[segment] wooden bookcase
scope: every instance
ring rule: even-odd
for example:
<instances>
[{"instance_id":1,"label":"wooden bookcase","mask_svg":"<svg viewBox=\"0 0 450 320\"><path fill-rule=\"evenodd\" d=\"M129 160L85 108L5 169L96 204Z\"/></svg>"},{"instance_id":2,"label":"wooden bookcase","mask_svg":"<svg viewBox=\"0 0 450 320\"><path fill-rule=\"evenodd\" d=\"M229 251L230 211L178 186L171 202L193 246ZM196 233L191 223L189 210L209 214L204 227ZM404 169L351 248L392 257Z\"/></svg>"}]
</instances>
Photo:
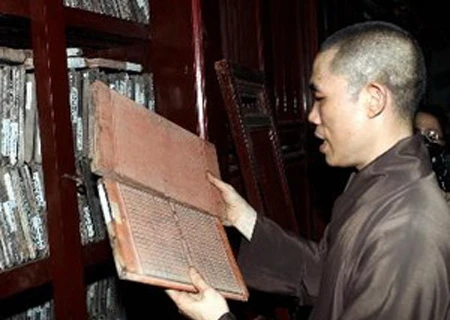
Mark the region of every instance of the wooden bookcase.
<instances>
[{"instance_id":1,"label":"wooden bookcase","mask_svg":"<svg viewBox=\"0 0 450 320\"><path fill-rule=\"evenodd\" d=\"M113 274L114 270L108 241L82 246L80 236L76 193L75 164L70 116L66 51L66 47L82 47L86 53L121 59L141 63L147 71L150 65L150 27L145 24L136 23L64 6L62 0L2 0L0 4L0 44L7 47L32 49L35 68L37 99L42 146L42 157L47 208L47 224L50 254L48 258L32 262L0 273L0 318L6 317L53 298L55 319L88 319L86 304L86 284L92 278L101 278Z\"/></svg>"},{"instance_id":2,"label":"wooden bookcase","mask_svg":"<svg viewBox=\"0 0 450 320\"><path fill-rule=\"evenodd\" d=\"M243 189L239 167L234 170L233 159L229 159L229 143L222 98L214 69L214 62L225 57L247 66L263 69L269 75L271 96L275 102L285 97L284 93L295 96L291 100L303 108L300 113L289 114L287 123L276 102L277 126L298 132L299 123L303 129L307 76L317 35L311 29L315 30L315 0L303 1L301 9L298 1L190 0L150 0L150 25L136 23L64 6L62 0L0 0L0 46L33 49L37 90L37 99L41 132L44 176L50 248L50 257L0 273L0 319L53 298L56 320L79 320L88 319L86 303L86 284L94 279L99 279L115 273L108 241L85 246L81 245L76 193L75 166L70 114L66 51L67 47L82 47L87 56L98 56L137 62L153 73L157 113L212 142L217 146L221 170L226 181L231 181L239 190ZM143 316L135 306L146 312L162 311L166 319L182 319L162 291L126 283L132 293L132 319ZM290 161L288 171L298 174L300 166L301 175L294 189L300 191L302 201L295 207L305 208L308 196L306 177L307 160L302 153ZM283 16L282 7L291 3L295 10L285 7L284 11L298 14L296 25L282 43L275 42L290 24L277 15ZM303 136L293 138L280 129L283 145L295 145L308 139ZM261 12L272 17L269 24L261 16ZM289 64L299 56L302 60L293 67ZM290 77L294 79L291 86L283 82ZM285 56L295 48L291 56Z\"/></svg>"},{"instance_id":3,"label":"wooden bookcase","mask_svg":"<svg viewBox=\"0 0 450 320\"><path fill-rule=\"evenodd\" d=\"M52 299L56 320L79 320L88 319L86 300L86 288L89 283L116 274L108 240L82 246L79 225L80 220L77 203L77 183L70 110L66 49L72 47L82 48L86 57L101 57L140 63L146 72L153 72L157 112L168 119L203 137L207 137L207 116L203 117L205 96L202 90L205 80L201 0L182 1L176 0L150 1L150 24L137 23L65 6L63 0L1 0L0 5L0 46L33 50L34 69L39 120L47 213L47 227L50 251L49 257L0 272L0 320ZM171 319L182 319L174 306L161 289L130 283L123 283L130 308L129 319L141 318L142 312L148 312L148 303L152 303L152 310Z\"/></svg>"}]
</instances>

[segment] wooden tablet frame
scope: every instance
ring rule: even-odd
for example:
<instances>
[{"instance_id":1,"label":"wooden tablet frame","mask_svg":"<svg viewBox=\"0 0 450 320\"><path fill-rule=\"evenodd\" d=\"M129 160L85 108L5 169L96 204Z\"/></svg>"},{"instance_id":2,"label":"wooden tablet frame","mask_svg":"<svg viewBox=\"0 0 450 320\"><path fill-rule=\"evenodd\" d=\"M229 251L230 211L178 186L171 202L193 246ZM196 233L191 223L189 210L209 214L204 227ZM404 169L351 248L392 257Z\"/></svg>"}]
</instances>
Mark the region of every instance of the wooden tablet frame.
<instances>
[{"instance_id":1,"label":"wooden tablet frame","mask_svg":"<svg viewBox=\"0 0 450 320\"><path fill-rule=\"evenodd\" d=\"M298 229L289 187L282 158L279 139L267 93L264 75L261 71L249 69L226 60L220 60L215 63L215 68L224 101L232 135L235 145L248 199L258 212L271 218L287 230L298 233Z\"/></svg>"}]
</instances>

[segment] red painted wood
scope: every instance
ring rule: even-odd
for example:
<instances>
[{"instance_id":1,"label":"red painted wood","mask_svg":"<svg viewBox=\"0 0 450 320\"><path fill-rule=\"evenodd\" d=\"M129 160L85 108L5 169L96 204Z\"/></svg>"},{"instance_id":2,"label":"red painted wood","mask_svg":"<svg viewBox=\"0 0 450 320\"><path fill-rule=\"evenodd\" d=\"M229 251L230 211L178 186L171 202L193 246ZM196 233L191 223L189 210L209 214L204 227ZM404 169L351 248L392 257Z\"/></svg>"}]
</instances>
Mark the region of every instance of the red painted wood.
<instances>
[{"instance_id":1,"label":"red painted wood","mask_svg":"<svg viewBox=\"0 0 450 320\"><path fill-rule=\"evenodd\" d=\"M226 115L222 97L216 73L214 69L214 63L222 58L222 43L220 19L221 14L219 1L202 0L202 17L204 29L203 36L203 44L205 77L206 113L205 122L205 127L207 131L207 139L216 146L218 157L220 170L224 180L228 181L229 177L228 172L228 132L226 119Z\"/></svg>"},{"instance_id":2,"label":"red painted wood","mask_svg":"<svg viewBox=\"0 0 450 320\"><path fill-rule=\"evenodd\" d=\"M251 0L247 1L235 0L225 0L221 2L221 20L223 44L223 55L226 59L247 67L260 70L263 63L261 55L262 47L259 23L261 20L261 10L260 6L261 0Z\"/></svg>"},{"instance_id":3,"label":"red painted wood","mask_svg":"<svg viewBox=\"0 0 450 320\"><path fill-rule=\"evenodd\" d=\"M50 247L50 270L55 306L55 314L57 319L73 320L87 319L86 299L83 275L83 269L75 181L66 177L75 175L75 170L72 133L69 109L67 67L65 53L66 48L64 14L62 1L48 0L32 0L30 4L31 27L37 88L38 110L42 141L42 150L45 190L47 204L48 228Z\"/></svg>"},{"instance_id":4,"label":"red painted wood","mask_svg":"<svg viewBox=\"0 0 450 320\"><path fill-rule=\"evenodd\" d=\"M112 254L110 245L108 240L106 239L101 241L94 243L89 244L83 247L83 263L85 267L92 266L99 264L103 264L112 261Z\"/></svg>"},{"instance_id":5,"label":"red painted wood","mask_svg":"<svg viewBox=\"0 0 450 320\"><path fill-rule=\"evenodd\" d=\"M106 35L110 38L115 36L115 41L117 42L121 41L127 43L135 39L144 40L148 40L150 36L147 25L121 19L84 10L68 7L63 7L66 23L69 28L78 28L84 31L84 36L92 36L92 33L96 32L100 33L99 35L100 39Z\"/></svg>"},{"instance_id":6,"label":"red painted wood","mask_svg":"<svg viewBox=\"0 0 450 320\"><path fill-rule=\"evenodd\" d=\"M27 17L29 17L29 1L31 0L4 0L0 1L0 12L3 14L8 14L16 16Z\"/></svg>"},{"instance_id":7,"label":"red painted wood","mask_svg":"<svg viewBox=\"0 0 450 320\"><path fill-rule=\"evenodd\" d=\"M50 282L49 265L49 259L40 260L6 271L2 272L1 276L0 299L8 298L23 291L43 285Z\"/></svg>"},{"instance_id":8,"label":"red painted wood","mask_svg":"<svg viewBox=\"0 0 450 320\"><path fill-rule=\"evenodd\" d=\"M151 1L151 18L152 52L151 62L154 76L156 103L158 113L188 130L197 134L199 119L197 104L197 95L196 90L194 37L193 32L192 15L193 5L192 1L166 0L164 1Z\"/></svg>"},{"instance_id":9,"label":"red painted wood","mask_svg":"<svg viewBox=\"0 0 450 320\"><path fill-rule=\"evenodd\" d=\"M196 98L196 109L198 121L197 126L197 132L200 137L204 139L208 138L206 111L205 75L204 43L203 34L203 20L201 0L192 0L192 31L193 35L194 65L194 69L195 87L194 87Z\"/></svg>"}]
</instances>

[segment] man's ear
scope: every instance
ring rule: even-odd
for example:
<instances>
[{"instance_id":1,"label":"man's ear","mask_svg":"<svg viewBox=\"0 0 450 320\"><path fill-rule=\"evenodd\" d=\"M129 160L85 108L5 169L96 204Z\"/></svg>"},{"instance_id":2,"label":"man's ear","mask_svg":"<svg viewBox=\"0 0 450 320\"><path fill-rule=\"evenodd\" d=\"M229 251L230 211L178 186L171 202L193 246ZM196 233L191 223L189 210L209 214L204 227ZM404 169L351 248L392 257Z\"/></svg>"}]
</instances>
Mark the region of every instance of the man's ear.
<instances>
[{"instance_id":1,"label":"man's ear","mask_svg":"<svg viewBox=\"0 0 450 320\"><path fill-rule=\"evenodd\" d=\"M367 114L369 118L373 118L381 114L385 109L388 97L388 92L387 88L383 85L379 83L375 82L370 82L366 87L366 91L368 100L367 109Z\"/></svg>"}]
</instances>

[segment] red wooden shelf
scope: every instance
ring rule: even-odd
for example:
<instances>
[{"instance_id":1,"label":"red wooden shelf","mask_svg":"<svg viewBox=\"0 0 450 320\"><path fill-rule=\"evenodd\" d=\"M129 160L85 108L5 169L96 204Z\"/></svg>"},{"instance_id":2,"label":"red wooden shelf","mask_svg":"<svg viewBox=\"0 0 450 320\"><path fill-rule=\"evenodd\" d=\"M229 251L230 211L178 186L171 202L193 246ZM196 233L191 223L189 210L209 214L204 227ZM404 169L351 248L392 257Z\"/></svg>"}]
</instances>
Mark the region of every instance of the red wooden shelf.
<instances>
[{"instance_id":1,"label":"red wooden shelf","mask_svg":"<svg viewBox=\"0 0 450 320\"><path fill-rule=\"evenodd\" d=\"M148 25L125 20L76 8L64 7L64 13L67 27L72 28L79 28L102 33L102 35L108 35L117 37L121 37L124 39L132 39L149 40L150 29ZM26 18L30 18L29 0L0 0L0 16L6 15Z\"/></svg>"},{"instance_id":2,"label":"red wooden shelf","mask_svg":"<svg viewBox=\"0 0 450 320\"><path fill-rule=\"evenodd\" d=\"M145 41L150 39L150 28L148 25L125 20L110 16L70 7L65 7L64 11L69 41L80 34L85 42L88 38L94 38L102 42L106 42L109 44L113 42L122 43L131 43L136 40Z\"/></svg>"},{"instance_id":3,"label":"red wooden shelf","mask_svg":"<svg viewBox=\"0 0 450 320\"><path fill-rule=\"evenodd\" d=\"M0 299L3 299L26 290L38 287L50 282L49 265L49 258L44 259L28 263L0 273L1 284L0 289ZM92 266L98 264L103 264L112 261L112 255L108 240L104 240L97 243L86 245L83 249L83 260L86 267Z\"/></svg>"},{"instance_id":4,"label":"red wooden shelf","mask_svg":"<svg viewBox=\"0 0 450 320\"><path fill-rule=\"evenodd\" d=\"M49 265L49 258L44 259L29 263L0 273L1 284L0 289L0 299L3 299L31 288L35 288L50 282Z\"/></svg>"},{"instance_id":5,"label":"red wooden shelf","mask_svg":"<svg viewBox=\"0 0 450 320\"><path fill-rule=\"evenodd\" d=\"M83 261L86 268L93 265L100 264L112 261L112 253L110 245L108 240L103 240L96 243L89 244L83 247Z\"/></svg>"},{"instance_id":6,"label":"red wooden shelf","mask_svg":"<svg viewBox=\"0 0 450 320\"><path fill-rule=\"evenodd\" d=\"M11 15L14 16L25 17L29 18L30 14L29 13L29 1L27 0L4 0L0 1L0 10L1 14Z\"/></svg>"}]
</instances>

